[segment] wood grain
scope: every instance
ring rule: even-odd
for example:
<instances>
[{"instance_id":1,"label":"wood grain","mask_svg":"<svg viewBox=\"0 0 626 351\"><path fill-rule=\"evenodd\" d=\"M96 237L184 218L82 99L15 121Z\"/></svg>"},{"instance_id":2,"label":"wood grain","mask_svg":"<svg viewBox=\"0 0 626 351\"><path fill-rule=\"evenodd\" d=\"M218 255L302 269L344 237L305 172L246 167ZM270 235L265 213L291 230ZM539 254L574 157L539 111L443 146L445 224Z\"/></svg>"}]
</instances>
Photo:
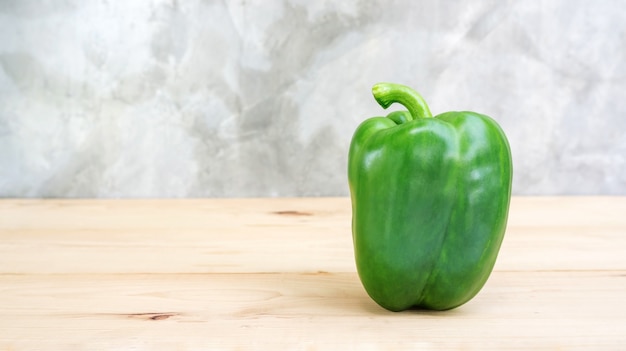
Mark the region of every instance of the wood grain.
<instances>
[{"instance_id":1,"label":"wood grain","mask_svg":"<svg viewBox=\"0 0 626 351\"><path fill-rule=\"evenodd\" d=\"M622 349L626 343L626 197L517 197L513 199L507 234L493 275L477 297L460 308L445 312L411 311L392 313L379 308L365 293L355 272L350 229L350 201L345 198L166 200L0 200L0 350L62 349L67 350L199 350L277 349L298 350L337 349L373 350L414 349L472 349L476 350L529 349Z\"/></svg>"}]
</instances>

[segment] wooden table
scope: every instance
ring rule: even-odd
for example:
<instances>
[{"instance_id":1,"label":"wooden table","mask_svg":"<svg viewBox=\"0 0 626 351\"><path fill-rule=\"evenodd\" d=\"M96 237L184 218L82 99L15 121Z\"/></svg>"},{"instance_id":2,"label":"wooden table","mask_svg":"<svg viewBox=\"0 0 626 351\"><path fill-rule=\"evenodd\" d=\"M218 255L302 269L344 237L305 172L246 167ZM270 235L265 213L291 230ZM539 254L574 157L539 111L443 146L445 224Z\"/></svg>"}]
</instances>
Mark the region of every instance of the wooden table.
<instances>
[{"instance_id":1,"label":"wooden table","mask_svg":"<svg viewBox=\"0 0 626 351\"><path fill-rule=\"evenodd\" d=\"M512 202L509 225L496 267L485 287L473 300L457 309L444 312L412 311L394 313L381 309L365 293L355 272L350 225L350 203L348 198L170 200L0 200L0 350L307 350L474 349L478 350L533 349L626 349L626 197L515 197Z\"/></svg>"}]
</instances>

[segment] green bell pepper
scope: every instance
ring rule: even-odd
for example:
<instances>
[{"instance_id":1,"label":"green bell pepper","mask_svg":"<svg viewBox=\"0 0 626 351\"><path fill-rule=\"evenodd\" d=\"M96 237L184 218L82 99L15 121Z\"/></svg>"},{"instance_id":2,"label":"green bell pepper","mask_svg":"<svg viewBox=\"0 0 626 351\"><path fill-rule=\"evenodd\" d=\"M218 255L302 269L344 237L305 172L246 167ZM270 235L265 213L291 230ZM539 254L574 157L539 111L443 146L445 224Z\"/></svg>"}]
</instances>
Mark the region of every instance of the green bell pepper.
<instances>
[{"instance_id":1,"label":"green bell pepper","mask_svg":"<svg viewBox=\"0 0 626 351\"><path fill-rule=\"evenodd\" d=\"M462 305L475 296L486 282L494 266L505 232L511 193L512 167L510 148L505 134L496 122L487 116L473 112L447 112L433 117L423 98L409 87L391 83L378 83L373 88L373 96L384 109L397 102L409 111L395 111L384 117L373 117L362 122L355 131L349 150L348 175L352 206L352 230L355 259L360 280L369 296L382 307L394 311L416 308L446 310Z\"/></svg>"}]
</instances>

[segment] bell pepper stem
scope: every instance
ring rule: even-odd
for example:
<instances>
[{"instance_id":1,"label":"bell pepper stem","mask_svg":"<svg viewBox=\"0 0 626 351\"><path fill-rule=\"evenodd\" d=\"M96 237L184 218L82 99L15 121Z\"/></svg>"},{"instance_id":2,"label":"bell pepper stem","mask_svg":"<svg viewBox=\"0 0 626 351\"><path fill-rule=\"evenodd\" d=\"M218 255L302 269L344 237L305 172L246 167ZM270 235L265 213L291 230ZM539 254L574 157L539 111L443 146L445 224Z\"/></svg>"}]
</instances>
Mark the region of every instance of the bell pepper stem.
<instances>
[{"instance_id":1,"label":"bell pepper stem","mask_svg":"<svg viewBox=\"0 0 626 351\"><path fill-rule=\"evenodd\" d=\"M372 92L377 102L385 109L394 103L399 103L405 107L406 107L413 119L432 117L431 113L428 106L422 96L414 90L404 85L392 83L377 83L372 87Z\"/></svg>"}]
</instances>

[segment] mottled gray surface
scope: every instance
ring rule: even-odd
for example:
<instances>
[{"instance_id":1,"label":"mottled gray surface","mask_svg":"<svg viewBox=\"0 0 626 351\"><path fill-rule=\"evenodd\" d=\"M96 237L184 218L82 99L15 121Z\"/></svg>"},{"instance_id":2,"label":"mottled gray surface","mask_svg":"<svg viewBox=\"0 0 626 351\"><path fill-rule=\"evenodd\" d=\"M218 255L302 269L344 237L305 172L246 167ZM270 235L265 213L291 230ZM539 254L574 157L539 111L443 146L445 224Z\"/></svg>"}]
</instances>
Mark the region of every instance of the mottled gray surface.
<instances>
[{"instance_id":1,"label":"mottled gray surface","mask_svg":"<svg viewBox=\"0 0 626 351\"><path fill-rule=\"evenodd\" d=\"M626 7L622 1L382 1L104 1L0 1L0 197L190 197L307 196L347 195L346 170L347 151L353 130L364 118L384 113L371 97L370 86L379 81L393 81L413 86L429 101L432 111L473 110L487 114L498 120L510 138L514 160L514 194L626 194Z\"/></svg>"}]
</instances>

